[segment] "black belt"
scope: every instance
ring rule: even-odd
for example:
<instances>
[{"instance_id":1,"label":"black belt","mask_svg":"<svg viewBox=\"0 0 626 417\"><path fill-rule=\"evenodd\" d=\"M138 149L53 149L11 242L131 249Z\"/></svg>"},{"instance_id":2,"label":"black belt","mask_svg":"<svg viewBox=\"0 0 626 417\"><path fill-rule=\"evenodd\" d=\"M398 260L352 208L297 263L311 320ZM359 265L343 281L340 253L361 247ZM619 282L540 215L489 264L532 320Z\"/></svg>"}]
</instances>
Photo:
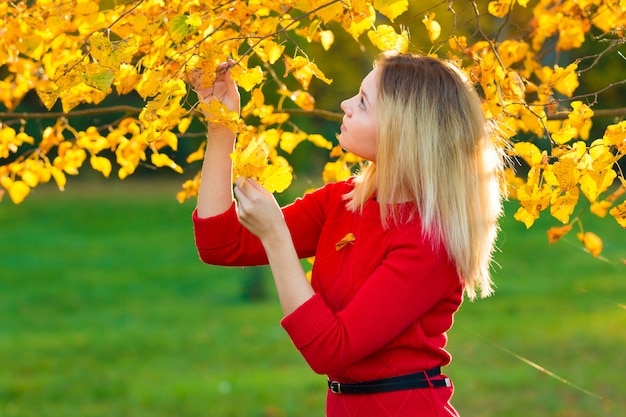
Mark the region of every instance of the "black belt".
<instances>
[{"instance_id":1,"label":"black belt","mask_svg":"<svg viewBox=\"0 0 626 417\"><path fill-rule=\"evenodd\" d=\"M429 379L440 375L441 371L439 366L429 370L407 375L400 376L357 383L342 383L335 381L328 381L328 386L331 392L335 394L365 394L386 392L420 388L429 388L450 387L451 383L449 378L431 380Z\"/></svg>"}]
</instances>

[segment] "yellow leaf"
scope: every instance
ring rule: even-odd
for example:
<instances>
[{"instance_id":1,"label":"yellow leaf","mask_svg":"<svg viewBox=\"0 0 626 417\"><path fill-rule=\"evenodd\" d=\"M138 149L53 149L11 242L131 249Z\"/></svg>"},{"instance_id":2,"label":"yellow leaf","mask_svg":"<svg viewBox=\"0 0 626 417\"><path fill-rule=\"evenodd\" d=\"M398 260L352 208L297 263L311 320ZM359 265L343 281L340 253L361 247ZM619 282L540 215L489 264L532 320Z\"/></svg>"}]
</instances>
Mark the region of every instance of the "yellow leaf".
<instances>
[{"instance_id":1,"label":"yellow leaf","mask_svg":"<svg viewBox=\"0 0 626 417\"><path fill-rule=\"evenodd\" d=\"M517 211L514 215L514 218L518 221L524 223L527 229L529 229L534 223L538 216L530 213L523 207L519 207Z\"/></svg>"},{"instance_id":2,"label":"yellow leaf","mask_svg":"<svg viewBox=\"0 0 626 417\"><path fill-rule=\"evenodd\" d=\"M188 15L178 15L173 18L166 23L167 28L170 35L174 43L180 43L188 36L194 33L201 24L201 21L198 15L186 16Z\"/></svg>"},{"instance_id":3,"label":"yellow leaf","mask_svg":"<svg viewBox=\"0 0 626 417\"><path fill-rule=\"evenodd\" d=\"M554 244L564 236L571 231L572 227L572 225L566 225L564 226L556 227L552 227L547 231L548 239L550 244Z\"/></svg>"},{"instance_id":4,"label":"yellow leaf","mask_svg":"<svg viewBox=\"0 0 626 417\"><path fill-rule=\"evenodd\" d=\"M41 82L37 84L36 92L43 105L45 106L47 110L51 110L54 105L59 97L61 92L61 90L54 82L47 80Z\"/></svg>"},{"instance_id":5,"label":"yellow leaf","mask_svg":"<svg viewBox=\"0 0 626 417\"><path fill-rule=\"evenodd\" d=\"M331 150L333 146L332 142L331 142L321 135L319 134L312 134L308 135L307 139L311 142L316 146L320 148Z\"/></svg>"},{"instance_id":6,"label":"yellow leaf","mask_svg":"<svg viewBox=\"0 0 626 417\"><path fill-rule=\"evenodd\" d=\"M112 83L115 77L113 70L109 69L104 69L94 64L87 66L87 70L83 77L86 84L108 94L110 91Z\"/></svg>"},{"instance_id":7,"label":"yellow leaf","mask_svg":"<svg viewBox=\"0 0 626 417\"><path fill-rule=\"evenodd\" d=\"M296 132L298 133L290 132L283 132L280 137L280 148L286 152L290 154L292 153L296 146L307 138L307 134L303 132Z\"/></svg>"},{"instance_id":8,"label":"yellow leaf","mask_svg":"<svg viewBox=\"0 0 626 417\"><path fill-rule=\"evenodd\" d=\"M590 211L594 214L599 217L604 218L608 212L608 209L611 207L612 203L608 201L604 200L600 201L597 201L593 203L590 207Z\"/></svg>"},{"instance_id":9,"label":"yellow leaf","mask_svg":"<svg viewBox=\"0 0 626 417\"><path fill-rule=\"evenodd\" d=\"M578 66L577 63L573 63L564 68L560 67L556 67L551 76L549 85L554 87L555 89L568 97L572 96L575 90L579 86L578 75L576 71Z\"/></svg>"},{"instance_id":10,"label":"yellow leaf","mask_svg":"<svg viewBox=\"0 0 626 417\"><path fill-rule=\"evenodd\" d=\"M441 33L441 27L438 22L434 20L435 16L435 12L428 12L425 16L422 22L425 25L429 35L430 41L433 42L438 39Z\"/></svg>"},{"instance_id":11,"label":"yellow leaf","mask_svg":"<svg viewBox=\"0 0 626 417\"><path fill-rule=\"evenodd\" d=\"M626 121L622 121L616 124L613 124L607 127L603 136L605 146L615 146L620 153L626 154Z\"/></svg>"},{"instance_id":12,"label":"yellow leaf","mask_svg":"<svg viewBox=\"0 0 626 417\"><path fill-rule=\"evenodd\" d=\"M268 129L258 134L258 138L268 145L270 149L274 149L278 146L280 139L281 132L276 129Z\"/></svg>"},{"instance_id":13,"label":"yellow leaf","mask_svg":"<svg viewBox=\"0 0 626 417\"><path fill-rule=\"evenodd\" d=\"M571 158L562 158L558 161L552 165L552 170L557 180L559 185L562 189L567 190L574 188L577 184L581 174L577 167L576 161Z\"/></svg>"},{"instance_id":14,"label":"yellow leaf","mask_svg":"<svg viewBox=\"0 0 626 417\"><path fill-rule=\"evenodd\" d=\"M585 34L588 30L589 24L577 17L572 17L564 15L558 21L558 34L559 36L556 47L560 51L575 49L581 47L585 40Z\"/></svg>"},{"instance_id":15,"label":"yellow leaf","mask_svg":"<svg viewBox=\"0 0 626 417\"><path fill-rule=\"evenodd\" d=\"M360 14L345 14L342 24L345 30L358 42L361 35L374 26L376 19L376 14L373 6L369 5L369 7L365 7L365 11Z\"/></svg>"},{"instance_id":16,"label":"yellow leaf","mask_svg":"<svg viewBox=\"0 0 626 417\"><path fill-rule=\"evenodd\" d=\"M160 167L168 167L175 171L179 173L183 172L182 168L177 164L168 156L166 154L158 153L153 153L151 156L151 161L155 166Z\"/></svg>"},{"instance_id":17,"label":"yellow leaf","mask_svg":"<svg viewBox=\"0 0 626 417\"><path fill-rule=\"evenodd\" d=\"M548 207L553 193L551 187L545 186L537 186L537 178L532 178L529 172L528 183L517 190L517 197L519 201L526 213L518 211L514 217L520 221L522 221L529 227L532 225L535 219L539 218L539 213L543 210ZM527 214L532 217L532 221L525 216ZM519 219L518 216L522 217L523 221Z\"/></svg>"},{"instance_id":18,"label":"yellow leaf","mask_svg":"<svg viewBox=\"0 0 626 417\"><path fill-rule=\"evenodd\" d=\"M39 178L37 174L36 174L32 171L28 170L24 170L21 174L22 179L28 186L32 188L36 187L39 183Z\"/></svg>"},{"instance_id":19,"label":"yellow leaf","mask_svg":"<svg viewBox=\"0 0 626 417\"><path fill-rule=\"evenodd\" d=\"M315 100L313 96L309 93L305 91L300 90L296 90L289 96L294 102L296 104L301 108L305 110L313 110L315 106Z\"/></svg>"},{"instance_id":20,"label":"yellow leaf","mask_svg":"<svg viewBox=\"0 0 626 417\"><path fill-rule=\"evenodd\" d=\"M579 192L578 188L573 188L568 190L562 195L553 195L553 198L551 199L550 212L553 217L565 224L569 222L569 219L574 210L579 198Z\"/></svg>"},{"instance_id":21,"label":"yellow leaf","mask_svg":"<svg viewBox=\"0 0 626 417\"><path fill-rule=\"evenodd\" d=\"M265 40L258 44L254 48L255 52L259 57L262 61L273 65L281 56L285 48L285 45L280 45L275 42L271 40ZM249 42L253 44L259 41L250 38Z\"/></svg>"},{"instance_id":22,"label":"yellow leaf","mask_svg":"<svg viewBox=\"0 0 626 417\"><path fill-rule=\"evenodd\" d=\"M338 160L333 162L327 162L324 167L322 175L325 183L345 180L351 176L352 172L343 160Z\"/></svg>"},{"instance_id":23,"label":"yellow leaf","mask_svg":"<svg viewBox=\"0 0 626 417\"><path fill-rule=\"evenodd\" d=\"M320 37L320 41L325 51L328 51L333 44L334 42L334 33L330 30L324 30L319 33Z\"/></svg>"},{"instance_id":24,"label":"yellow leaf","mask_svg":"<svg viewBox=\"0 0 626 417\"><path fill-rule=\"evenodd\" d=\"M65 174L62 170L57 168L58 167L53 166L51 169L51 173L60 191L64 191L64 188L67 180Z\"/></svg>"},{"instance_id":25,"label":"yellow leaf","mask_svg":"<svg viewBox=\"0 0 626 417\"><path fill-rule=\"evenodd\" d=\"M488 12L495 17L502 18L508 14L512 7L513 0L495 0L489 2L488 7Z\"/></svg>"},{"instance_id":26,"label":"yellow leaf","mask_svg":"<svg viewBox=\"0 0 626 417\"><path fill-rule=\"evenodd\" d=\"M329 2L327 7L320 8L316 8L314 15L321 18L325 24L331 21L339 21L340 16L343 16L346 11L346 5L342 2ZM311 4L311 9L312 9L314 4Z\"/></svg>"},{"instance_id":27,"label":"yellow leaf","mask_svg":"<svg viewBox=\"0 0 626 417\"><path fill-rule=\"evenodd\" d=\"M20 204L29 194L31 189L25 182L21 181L14 181L7 177L3 177L0 181L3 187L7 190L10 197L15 204Z\"/></svg>"},{"instance_id":28,"label":"yellow leaf","mask_svg":"<svg viewBox=\"0 0 626 417\"><path fill-rule=\"evenodd\" d=\"M580 177L580 188L591 203L596 201L599 196L609 188L617 177L617 173L611 167L612 163L609 159L609 165L605 165L599 157L593 161L591 168Z\"/></svg>"},{"instance_id":29,"label":"yellow leaf","mask_svg":"<svg viewBox=\"0 0 626 417\"><path fill-rule=\"evenodd\" d=\"M181 118L178 124L178 131L182 134L186 133L192 121L192 119L191 117L187 117L185 118Z\"/></svg>"},{"instance_id":30,"label":"yellow leaf","mask_svg":"<svg viewBox=\"0 0 626 417\"><path fill-rule=\"evenodd\" d=\"M264 167L263 168L258 178L258 182L267 190L272 193L278 192L279 193L288 188L292 181L292 168L284 158L278 157L270 164Z\"/></svg>"},{"instance_id":31,"label":"yellow leaf","mask_svg":"<svg viewBox=\"0 0 626 417\"><path fill-rule=\"evenodd\" d=\"M80 59L75 59L58 66L54 74L53 80L56 85L63 90L69 90L73 87L83 82L83 76L86 67L84 62Z\"/></svg>"},{"instance_id":32,"label":"yellow leaf","mask_svg":"<svg viewBox=\"0 0 626 417\"><path fill-rule=\"evenodd\" d=\"M586 249L595 257L599 256L603 249L603 243L601 239L597 235L592 232L586 232L584 233L580 233L577 235L578 239L582 242Z\"/></svg>"},{"instance_id":33,"label":"yellow leaf","mask_svg":"<svg viewBox=\"0 0 626 417\"><path fill-rule=\"evenodd\" d=\"M578 134L578 130L569 123L565 121L559 131L552 134L552 139L555 143L559 144L563 144L568 142L574 138Z\"/></svg>"},{"instance_id":34,"label":"yellow leaf","mask_svg":"<svg viewBox=\"0 0 626 417\"><path fill-rule=\"evenodd\" d=\"M530 48L529 44L523 41L514 40L510 40L506 39L498 47L498 54L504 66L508 68L513 64L524 60Z\"/></svg>"},{"instance_id":35,"label":"yellow leaf","mask_svg":"<svg viewBox=\"0 0 626 417\"><path fill-rule=\"evenodd\" d=\"M241 177L254 179L257 180L264 166L268 164L269 149L266 143L257 137L253 137L243 150L237 145L231 157L234 163L234 181Z\"/></svg>"},{"instance_id":36,"label":"yellow leaf","mask_svg":"<svg viewBox=\"0 0 626 417\"><path fill-rule=\"evenodd\" d=\"M382 24L373 29L368 31L367 33L370 40L375 47L382 51L393 51L406 52L408 49L408 33L404 28L400 34L396 33L394 28L388 25Z\"/></svg>"},{"instance_id":37,"label":"yellow leaf","mask_svg":"<svg viewBox=\"0 0 626 417\"><path fill-rule=\"evenodd\" d=\"M318 67L315 63L311 62L306 58L302 56L298 56L293 59L287 56L284 58L285 64L285 77L292 72L296 79L302 86L304 90L308 90L309 85L312 78L314 76L328 84L332 83L332 79L328 79Z\"/></svg>"},{"instance_id":38,"label":"yellow leaf","mask_svg":"<svg viewBox=\"0 0 626 417\"><path fill-rule=\"evenodd\" d=\"M517 154L527 162L529 166L534 167L539 166L542 162L543 158L542 153L537 146L532 143L528 142L518 142L514 144L514 149Z\"/></svg>"},{"instance_id":39,"label":"yellow leaf","mask_svg":"<svg viewBox=\"0 0 626 417\"><path fill-rule=\"evenodd\" d=\"M112 167L110 160L104 157L92 155L90 159L91 164L93 169L102 173L104 177L109 177Z\"/></svg>"},{"instance_id":40,"label":"yellow leaf","mask_svg":"<svg viewBox=\"0 0 626 417\"><path fill-rule=\"evenodd\" d=\"M206 142L203 142L198 148L197 150L192 153L186 158L186 163L190 163L201 160L204 158L205 148Z\"/></svg>"},{"instance_id":41,"label":"yellow leaf","mask_svg":"<svg viewBox=\"0 0 626 417\"><path fill-rule=\"evenodd\" d=\"M200 183L200 173L198 173L193 179L187 180L183 183L182 188L177 194L176 199L182 204L187 200L197 195Z\"/></svg>"},{"instance_id":42,"label":"yellow leaf","mask_svg":"<svg viewBox=\"0 0 626 417\"><path fill-rule=\"evenodd\" d=\"M610 210L609 212L615 219L622 228L626 228L626 201L624 201L624 202Z\"/></svg>"},{"instance_id":43,"label":"yellow leaf","mask_svg":"<svg viewBox=\"0 0 626 417\"><path fill-rule=\"evenodd\" d=\"M252 68L245 68L241 65L237 65L231 68L231 75L232 79L238 83L238 85L245 89L247 91L251 91L254 87L262 82L264 78L263 72L259 66Z\"/></svg>"},{"instance_id":44,"label":"yellow leaf","mask_svg":"<svg viewBox=\"0 0 626 417\"><path fill-rule=\"evenodd\" d=\"M373 4L375 9L383 15L393 22L397 17L401 15L408 10L408 0L374 0Z\"/></svg>"},{"instance_id":45,"label":"yellow leaf","mask_svg":"<svg viewBox=\"0 0 626 417\"><path fill-rule=\"evenodd\" d=\"M116 73L116 78L114 81L118 95L122 95L127 94L134 90L141 79L141 75L139 75L135 66L127 64L121 64Z\"/></svg>"}]
</instances>

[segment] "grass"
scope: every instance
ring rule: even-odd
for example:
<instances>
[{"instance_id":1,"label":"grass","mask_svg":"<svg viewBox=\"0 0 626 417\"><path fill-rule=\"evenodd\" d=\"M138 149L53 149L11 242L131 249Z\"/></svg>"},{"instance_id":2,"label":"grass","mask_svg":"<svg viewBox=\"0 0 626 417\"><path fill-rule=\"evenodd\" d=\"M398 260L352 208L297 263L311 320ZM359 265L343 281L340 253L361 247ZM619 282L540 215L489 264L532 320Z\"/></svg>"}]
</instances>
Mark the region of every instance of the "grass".
<instances>
[{"instance_id":1,"label":"grass","mask_svg":"<svg viewBox=\"0 0 626 417\"><path fill-rule=\"evenodd\" d=\"M247 270L212 267L200 263L195 252L190 216L194 203L178 204L173 197L180 184L167 181L141 182L127 180L122 183L73 183L64 194L43 186L18 207L5 198L0 207L0 417L218 416L301 417L324 416L325 379L312 373L279 326L280 314L267 268ZM605 262L582 252L573 235L553 246L547 244L544 232L550 221L544 218L531 232L509 217L504 220L495 297L463 304L451 333L449 348L455 358L448 370L456 385L454 404L463 416L614 417L626 414L626 330L626 269L619 260L626 257L625 231L605 221L591 226L605 241ZM250 301L248 294L254 274L261 274L269 297L262 301Z\"/></svg>"}]
</instances>

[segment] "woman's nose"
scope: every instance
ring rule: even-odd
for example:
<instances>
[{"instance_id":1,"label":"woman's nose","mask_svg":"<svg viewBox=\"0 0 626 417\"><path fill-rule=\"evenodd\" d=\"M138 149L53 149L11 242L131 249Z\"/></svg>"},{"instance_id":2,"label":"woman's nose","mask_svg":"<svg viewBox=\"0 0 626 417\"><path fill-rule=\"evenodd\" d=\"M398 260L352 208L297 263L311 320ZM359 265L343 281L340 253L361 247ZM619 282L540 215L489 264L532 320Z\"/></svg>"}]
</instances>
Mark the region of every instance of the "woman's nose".
<instances>
[{"instance_id":1,"label":"woman's nose","mask_svg":"<svg viewBox=\"0 0 626 417\"><path fill-rule=\"evenodd\" d=\"M343 100L340 105L341 109L348 115L349 115L349 111L348 100Z\"/></svg>"}]
</instances>

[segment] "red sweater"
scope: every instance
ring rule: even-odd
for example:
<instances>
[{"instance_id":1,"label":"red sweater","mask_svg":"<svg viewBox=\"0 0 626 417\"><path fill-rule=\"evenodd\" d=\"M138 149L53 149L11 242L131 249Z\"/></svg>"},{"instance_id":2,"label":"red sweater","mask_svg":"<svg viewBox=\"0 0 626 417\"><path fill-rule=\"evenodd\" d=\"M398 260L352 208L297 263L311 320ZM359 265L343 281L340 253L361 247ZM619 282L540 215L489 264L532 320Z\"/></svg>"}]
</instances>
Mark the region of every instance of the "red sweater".
<instances>
[{"instance_id":1,"label":"red sweater","mask_svg":"<svg viewBox=\"0 0 626 417\"><path fill-rule=\"evenodd\" d=\"M419 218L386 229L382 228L379 206L375 199L369 199L362 214L347 211L342 196L353 188L351 180L327 185L283 208L284 218L290 230L297 252L301 258L315 256L311 283L317 294L281 321L282 325L313 370L341 382L356 382L401 375L449 364L451 357L444 349L447 340L446 331L451 327L454 315L462 301L462 287L454 265L441 246L437 247L423 237ZM234 203L230 210L216 217L201 219L193 214L196 243L200 257L204 262L217 265L238 266L267 264L267 258L259 240L239 224ZM361 396L329 394L335 410L328 415L354 415L345 402ZM340 249L335 245L351 233L355 239ZM392 398L394 393L366 396ZM414 207L408 202L402 208L407 211ZM337 409L346 407L348 414L341 414ZM431 398L427 409L434 411ZM368 405L368 415L376 415Z\"/></svg>"}]
</instances>

